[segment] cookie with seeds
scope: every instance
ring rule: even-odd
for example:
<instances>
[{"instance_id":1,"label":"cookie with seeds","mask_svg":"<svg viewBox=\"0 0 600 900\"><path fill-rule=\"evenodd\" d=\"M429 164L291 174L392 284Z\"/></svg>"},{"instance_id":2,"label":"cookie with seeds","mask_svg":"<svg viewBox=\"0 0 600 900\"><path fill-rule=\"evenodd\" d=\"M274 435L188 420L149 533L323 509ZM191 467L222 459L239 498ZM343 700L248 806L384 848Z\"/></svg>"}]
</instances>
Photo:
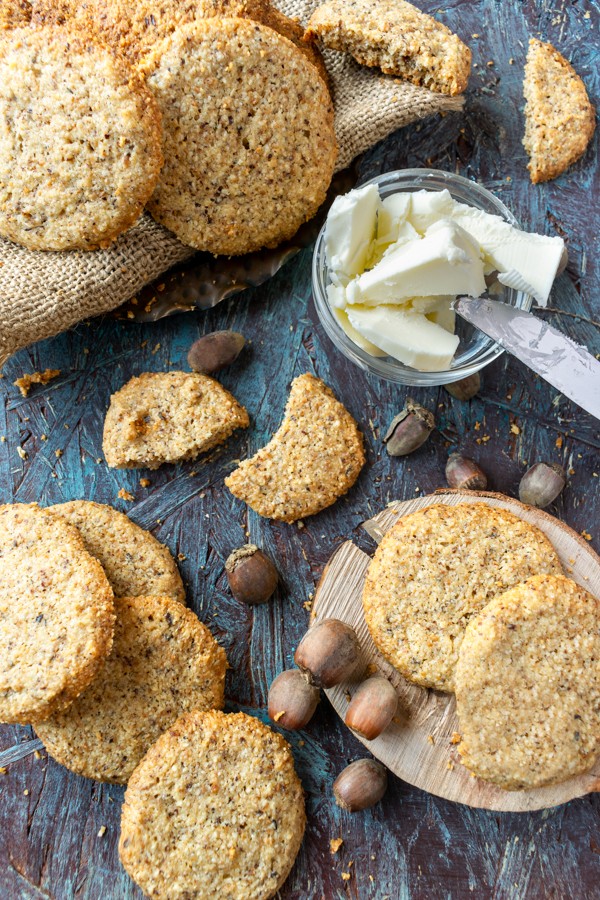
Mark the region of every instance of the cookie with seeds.
<instances>
[{"instance_id":1,"label":"cookie with seeds","mask_svg":"<svg viewBox=\"0 0 600 900\"><path fill-rule=\"evenodd\" d=\"M145 373L133 378L112 396L104 424L103 449L108 465L115 468L136 468L143 467L154 469L167 462L173 463L194 458L222 443L238 428L249 426L248 413L219 382L208 376L175 371L171 372Z\"/></svg>"},{"instance_id":2,"label":"cookie with seeds","mask_svg":"<svg viewBox=\"0 0 600 900\"><path fill-rule=\"evenodd\" d=\"M355 482L365 461L362 436L354 419L325 384L310 373L296 378L292 383L281 426L267 445L251 458L243 461L224 481L229 490L262 516L286 522L292 522L323 510L348 491Z\"/></svg>"},{"instance_id":3,"label":"cookie with seeds","mask_svg":"<svg viewBox=\"0 0 600 900\"><path fill-rule=\"evenodd\" d=\"M85 33L56 26L37 28L18 28L0 33L0 116L7 125L0 136L0 235L33 250L95 249L108 246L138 219L157 182L162 162L160 114L155 100L142 81L124 61Z\"/></svg>"},{"instance_id":4,"label":"cookie with seeds","mask_svg":"<svg viewBox=\"0 0 600 900\"><path fill-rule=\"evenodd\" d=\"M51 510L78 529L87 551L100 562L116 597L167 596L185 604L185 590L176 563L167 547L162 544L149 532L138 526L123 513L110 506L89 501L78 500L52 506Z\"/></svg>"},{"instance_id":5,"label":"cookie with seeds","mask_svg":"<svg viewBox=\"0 0 600 900\"><path fill-rule=\"evenodd\" d=\"M66 710L55 713L35 728L51 757L76 773L100 781L126 783L137 764L157 738L185 712L222 708L227 661L224 651L194 613L170 597L115 598L116 618L113 649L98 677Z\"/></svg>"},{"instance_id":6,"label":"cookie with seeds","mask_svg":"<svg viewBox=\"0 0 600 900\"><path fill-rule=\"evenodd\" d=\"M0 0L0 32L4 29L11 29L17 27L28 25L30 23L32 14L31 4L26 0Z\"/></svg>"},{"instance_id":7,"label":"cookie with seeds","mask_svg":"<svg viewBox=\"0 0 600 900\"><path fill-rule=\"evenodd\" d=\"M558 783L591 770L600 752L600 600L569 579L561 576L538 575L514 587L491 601L467 626L460 650L456 671L456 698L462 739L458 748L462 761L474 774L507 790L530 789Z\"/></svg>"},{"instance_id":8,"label":"cookie with seeds","mask_svg":"<svg viewBox=\"0 0 600 900\"><path fill-rule=\"evenodd\" d=\"M99 673L112 647L115 614L112 591L100 564L86 551L81 537L75 528L50 512L35 505L15 504L0 506L0 722L25 724L38 722L72 703Z\"/></svg>"},{"instance_id":9,"label":"cookie with seeds","mask_svg":"<svg viewBox=\"0 0 600 900\"><path fill-rule=\"evenodd\" d=\"M305 38L319 41L328 48L349 53L362 65L378 67L385 73L399 76L415 84L435 91L452 95L460 94L466 89L471 67L471 51L449 28L404 0L328 0L314 11L309 20Z\"/></svg>"},{"instance_id":10,"label":"cookie with seeds","mask_svg":"<svg viewBox=\"0 0 600 900\"><path fill-rule=\"evenodd\" d=\"M331 99L323 79L294 44L265 25L242 18L211 18L184 25L163 41L147 61L148 83L163 113L165 165L157 188L147 207L153 217L187 245L219 255L244 254L265 247L274 247L294 234L303 223L313 217L324 200L332 176L337 152Z\"/></svg>"},{"instance_id":11,"label":"cookie with seeds","mask_svg":"<svg viewBox=\"0 0 600 900\"><path fill-rule=\"evenodd\" d=\"M291 749L284 739L257 719L243 713L195 712L182 716L150 749L129 780L122 812L119 854L126 871L148 896L160 900L212 900L217 897L232 900L267 900L275 895L290 872L302 840L306 821L302 788L295 771Z\"/></svg>"},{"instance_id":12,"label":"cookie with seeds","mask_svg":"<svg viewBox=\"0 0 600 900\"><path fill-rule=\"evenodd\" d=\"M491 600L511 587L537 574L563 574L557 553L541 531L505 510L476 503L455 506L437 505L402 517L383 538L368 569L363 594L363 607L370 634L379 651L408 680L422 686L449 692L454 691L454 674L460 646L469 621Z\"/></svg>"},{"instance_id":13,"label":"cookie with seeds","mask_svg":"<svg viewBox=\"0 0 600 900\"><path fill-rule=\"evenodd\" d=\"M589 99L584 83L567 60L552 45L531 38L526 62L523 86L525 102L525 131L523 143L529 157L528 166L532 183L547 181L557 177L583 155L594 133L595 127L595 109Z\"/></svg>"}]
</instances>

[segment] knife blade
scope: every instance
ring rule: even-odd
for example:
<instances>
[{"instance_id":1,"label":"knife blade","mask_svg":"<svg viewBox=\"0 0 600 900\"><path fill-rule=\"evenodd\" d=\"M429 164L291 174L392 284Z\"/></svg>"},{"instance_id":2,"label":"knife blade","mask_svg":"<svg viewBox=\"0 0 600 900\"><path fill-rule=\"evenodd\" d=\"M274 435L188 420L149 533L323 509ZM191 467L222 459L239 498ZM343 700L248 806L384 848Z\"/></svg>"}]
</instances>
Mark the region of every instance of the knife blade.
<instances>
[{"instance_id":1,"label":"knife blade","mask_svg":"<svg viewBox=\"0 0 600 900\"><path fill-rule=\"evenodd\" d=\"M541 319L525 311L488 298L459 297L452 303L456 313L479 329L551 384L567 397L600 420L600 362L586 349Z\"/></svg>"}]
</instances>

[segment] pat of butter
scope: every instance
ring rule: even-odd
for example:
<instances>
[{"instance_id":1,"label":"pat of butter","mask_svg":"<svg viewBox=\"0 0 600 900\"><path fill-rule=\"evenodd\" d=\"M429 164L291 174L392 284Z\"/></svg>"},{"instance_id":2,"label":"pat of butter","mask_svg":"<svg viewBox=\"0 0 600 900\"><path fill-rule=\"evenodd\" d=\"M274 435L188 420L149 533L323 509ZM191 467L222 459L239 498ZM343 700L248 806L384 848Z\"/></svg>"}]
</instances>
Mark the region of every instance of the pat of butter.
<instances>
[{"instance_id":1,"label":"pat of butter","mask_svg":"<svg viewBox=\"0 0 600 900\"><path fill-rule=\"evenodd\" d=\"M388 355L387 351L381 349L367 339L358 331L353 326L350 322L347 312L343 309L337 308L332 308L333 313L340 326L346 334L355 344L366 352L375 357L384 357Z\"/></svg>"},{"instance_id":2,"label":"pat of butter","mask_svg":"<svg viewBox=\"0 0 600 900\"><path fill-rule=\"evenodd\" d=\"M399 361L422 371L438 371L448 368L456 351L459 341L458 336L450 333L441 326L431 321L423 314L382 305L368 308L348 307L348 318L350 323L363 337L372 342L377 342L377 346Z\"/></svg>"},{"instance_id":3,"label":"pat of butter","mask_svg":"<svg viewBox=\"0 0 600 900\"><path fill-rule=\"evenodd\" d=\"M345 285L350 279L363 271L375 236L378 211L382 205L376 185L369 185L337 197L334 201L328 214L325 235L325 247L327 263L332 281L336 284Z\"/></svg>"}]
</instances>

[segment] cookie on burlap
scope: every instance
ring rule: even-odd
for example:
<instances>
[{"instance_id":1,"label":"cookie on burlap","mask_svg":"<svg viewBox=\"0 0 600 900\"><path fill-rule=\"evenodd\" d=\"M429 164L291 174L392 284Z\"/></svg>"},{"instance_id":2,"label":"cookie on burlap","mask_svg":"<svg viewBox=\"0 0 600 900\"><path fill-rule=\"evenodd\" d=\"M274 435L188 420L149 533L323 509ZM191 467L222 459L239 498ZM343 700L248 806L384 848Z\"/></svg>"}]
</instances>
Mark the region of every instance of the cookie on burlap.
<instances>
[{"instance_id":1,"label":"cookie on burlap","mask_svg":"<svg viewBox=\"0 0 600 900\"><path fill-rule=\"evenodd\" d=\"M319 40L330 49L348 52L362 65L380 67L385 73L399 76L415 84L435 91L453 95L462 93L466 89L471 67L471 51L449 28L404 0L327 0L312 13L307 26L306 38Z\"/></svg>"},{"instance_id":2,"label":"cookie on burlap","mask_svg":"<svg viewBox=\"0 0 600 900\"><path fill-rule=\"evenodd\" d=\"M354 484L365 461L362 436L354 419L323 382L309 373L296 378L292 384L282 424L269 443L249 459L245 460L224 481L232 493L261 515L273 519L290 522L312 515L332 504Z\"/></svg>"},{"instance_id":3,"label":"cookie on burlap","mask_svg":"<svg viewBox=\"0 0 600 900\"><path fill-rule=\"evenodd\" d=\"M28 25L31 19L32 12L31 5L27 0L0 0L0 31L17 27Z\"/></svg>"},{"instance_id":4,"label":"cookie on burlap","mask_svg":"<svg viewBox=\"0 0 600 900\"><path fill-rule=\"evenodd\" d=\"M113 649L98 677L65 711L56 713L35 728L49 754L56 760L79 775L113 783L126 783L137 764L157 738L185 712L222 708L227 663L224 651L194 613L170 597L115 598L116 618Z\"/></svg>"},{"instance_id":5,"label":"cookie on burlap","mask_svg":"<svg viewBox=\"0 0 600 900\"><path fill-rule=\"evenodd\" d=\"M112 396L104 424L103 449L108 465L115 468L131 468L144 467L155 469L167 461L171 463L193 458L222 443L238 428L249 426L248 413L219 382L208 376L175 371L156 373L145 373L133 378Z\"/></svg>"},{"instance_id":6,"label":"cookie on burlap","mask_svg":"<svg viewBox=\"0 0 600 900\"><path fill-rule=\"evenodd\" d=\"M543 182L557 177L583 155L594 133L595 127L595 110L589 99L584 83L566 59L551 45L531 38L526 62L523 87L525 102L525 131L523 143L530 158L528 166L532 183Z\"/></svg>"},{"instance_id":7,"label":"cookie on burlap","mask_svg":"<svg viewBox=\"0 0 600 900\"><path fill-rule=\"evenodd\" d=\"M508 790L529 789L557 783L586 772L593 766L600 749L600 601L574 582L562 576L538 575L518 585L491 601L467 626L460 650L456 673L456 696L462 741L458 748L463 762L473 773Z\"/></svg>"},{"instance_id":8,"label":"cookie on burlap","mask_svg":"<svg viewBox=\"0 0 600 900\"><path fill-rule=\"evenodd\" d=\"M241 18L210 18L181 26L148 57L148 83L163 113L165 163L157 189L147 207L153 217L186 244L219 255L235 255L274 246L291 237L305 221L311 218L324 200L332 176L337 153L331 99L322 77L295 45L265 25Z\"/></svg>"},{"instance_id":9,"label":"cookie on burlap","mask_svg":"<svg viewBox=\"0 0 600 900\"><path fill-rule=\"evenodd\" d=\"M302 841L305 825L303 790L295 771L291 749L284 739L257 719L243 713L195 712L182 716L148 752L129 780L122 812L119 854L125 869L148 897L164 900L212 900L217 897L232 900L265 900L274 896L290 872Z\"/></svg>"},{"instance_id":10,"label":"cookie on burlap","mask_svg":"<svg viewBox=\"0 0 600 900\"><path fill-rule=\"evenodd\" d=\"M151 534L134 523L123 513L110 506L89 501L78 500L52 506L51 510L77 528L83 539L87 551L100 562L116 597L167 596L185 604L185 589L175 561L168 549Z\"/></svg>"},{"instance_id":11,"label":"cookie on burlap","mask_svg":"<svg viewBox=\"0 0 600 900\"><path fill-rule=\"evenodd\" d=\"M383 538L368 569L363 594L365 618L374 643L387 660L411 682L451 693L454 689L454 674L459 650L468 621L496 596L536 574L563 574L556 551L542 532L508 511L477 503L454 506L436 505L402 517Z\"/></svg>"},{"instance_id":12,"label":"cookie on burlap","mask_svg":"<svg viewBox=\"0 0 600 900\"><path fill-rule=\"evenodd\" d=\"M83 33L56 26L36 28L19 28L0 33L0 116L7 126L0 135L0 234L32 250L92 249L106 247L137 220L156 185L162 161L160 112L154 99L141 80L123 60Z\"/></svg>"},{"instance_id":13,"label":"cookie on burlap","mask_svg":"<svg viewBox=\"0 0 600 900\"><path fill-rule=\"evenodd\" d=\"M115 617L112 591L100 564L88 554L77 530L60 518L36 505L15 504L0 506L0 722L24 724L41 721L57 710L66 708L97 676L111 650Z\"/></svg>"}]
</instances>

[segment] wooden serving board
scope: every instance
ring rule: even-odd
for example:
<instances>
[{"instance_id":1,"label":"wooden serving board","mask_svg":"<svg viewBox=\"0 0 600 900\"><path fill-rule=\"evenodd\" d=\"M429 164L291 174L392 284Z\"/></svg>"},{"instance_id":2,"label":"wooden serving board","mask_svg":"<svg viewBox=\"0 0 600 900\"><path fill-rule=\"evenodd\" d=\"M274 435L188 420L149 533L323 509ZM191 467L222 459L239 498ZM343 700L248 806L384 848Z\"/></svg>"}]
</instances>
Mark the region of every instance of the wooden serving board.
<instances>
[{"instance_id":1,"label":"wooden serving board","mask_svg":"<svg viewBox=\"0 0 600 900\"><path fill-rule=\"evenodd\" d=\"M316 592L312 611L311 624L330 616L345 621L356 630L362 647L364 665L354 681L344 683L325 692L340 717L344 719L350 697L362 679L365 668L373 664L393 683L399 693L399 713L388 729L374 741L361 740L372 754L403 780L435 795L475 807L501 811L529 811L551 807L600 789L600 761L590 773L553 786L527 791L506 791L474 777L460 762L455 741L460 729L456 711L454 696L416 686L406 680L378 653L368 631L362 608L362 586L371 559L350 540L338 547L326 566ZM506 509L540 528L554 545L567 575L596 596L600 596L600 558L585 541L565 524L548 514L500 494L481 492L440 491L434 494L408 501L394 503L362 526L377 543L400 517L434 504L458 505L464 503L481 503Z\"/></svg>"}]
</instances>

